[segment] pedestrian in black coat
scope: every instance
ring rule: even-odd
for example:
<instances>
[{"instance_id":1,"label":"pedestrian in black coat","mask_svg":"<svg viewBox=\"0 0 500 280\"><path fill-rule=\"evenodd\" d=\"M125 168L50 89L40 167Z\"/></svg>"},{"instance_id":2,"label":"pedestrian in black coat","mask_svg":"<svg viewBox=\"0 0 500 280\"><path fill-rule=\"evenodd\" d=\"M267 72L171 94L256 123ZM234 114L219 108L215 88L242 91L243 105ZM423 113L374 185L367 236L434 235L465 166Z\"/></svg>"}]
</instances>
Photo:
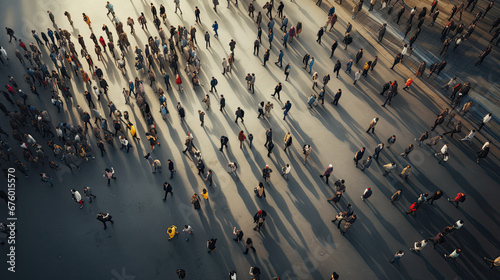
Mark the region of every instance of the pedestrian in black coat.
<instances>
[{"instance_id":1,"label":"pedestrian in black coat","mask_svg":"<svg viewBox=\"0 0 500 280\"><path fill-rule=\"evenodd\" d=\"M355 168L356 167L358 166L358 161L362 159L363 156L365 151L365 147L362 148L358 151L356 153L353 160L354 160L355 164Z\"/></svg>"},{"instance_id":2,"label":"pedestrian in black coat","mask_svg":"<svg viewBox=\"0 0 500 280\"><path fill-rule=\"evenodd\" d=\"M363 49L361 48L356 55L355 65L356 64L359 62L363 55Z\"/></svg>"},{"instance_id":3,"label":"pedestrian in black coat","mask_svg":"<svg viewBox=\"0 0 500 280\"><path fill-rule=\"evenodd\" d=\"M333 44L332 43L331 52L332 50L330 58L332 58L336 49L338 45L337 41L335 40Z\"/></svg>"},{"instance_id":4,"label":"pedestrian in black coat","mask_svg":"<svg viewBox=\"0 0 500 280\"><path fill-rule=\"evenodd\" d=\"M432 205L434 201L439 199L443 196L443 192L439 190L437 191L426 199L427 203L428 201L430 205Z\"/></svg>"},{"instance_id":5,"label":"pedestrian in black coat","mask_svg":"<svg viewBox=\"0 0 500 280\"><path fill-rule=\"evenodd\" d=\"M394 70L394 66L398 64L399 62L400 64L401 58L401 54L397 54L395 58L394 57L394 62L391 68L389 69Z\"/></svg>"},{"instance_id":6,"label":"pedestrian in black coat","mask_svg":"<svg viewBox=\"0 0 500 280\"><path fill-rule=\"evenodd\" d=\"M339 60L338 59L334 67L333 72L336 73L336 77L338 78L340 69L341 69L341 64Z\"/></svg>"},{"instance_id":7,"label":"pedestrian in black coat","mask_svg":"<svg viewBox=\"0 0 500 280\"><path fill-rule=\"evenodd\" d=\"M164 192L165 192L163 200L166 200L167 198L168 193L171 193L169 194L173 195L172 188L172 187L168 182L164 182L163 187Z\"/></svg>"},{"instance_id":8,"label":"pedestrian in black coat","mask_svg":"<svg viewBox=\"0 0 500 280\"><path fill-rule=\"evenodd\" d=\"M342 94L342 92L340 88L337 93L334 95L334 99L331 103L336 106L338 105L338 102Z\"/></svg>"},{"instance_id":9,"label":"pedestrian in black coat","mask_svg":"<svg viewBox=\"0 0 500 280\"><path fill-rule=\"evenodd\" d=\"M387 23L384 23L382 27L379 30L378 38L379 42L381 42L385 34L386 30Z\"/></svg>"}]
</instances>

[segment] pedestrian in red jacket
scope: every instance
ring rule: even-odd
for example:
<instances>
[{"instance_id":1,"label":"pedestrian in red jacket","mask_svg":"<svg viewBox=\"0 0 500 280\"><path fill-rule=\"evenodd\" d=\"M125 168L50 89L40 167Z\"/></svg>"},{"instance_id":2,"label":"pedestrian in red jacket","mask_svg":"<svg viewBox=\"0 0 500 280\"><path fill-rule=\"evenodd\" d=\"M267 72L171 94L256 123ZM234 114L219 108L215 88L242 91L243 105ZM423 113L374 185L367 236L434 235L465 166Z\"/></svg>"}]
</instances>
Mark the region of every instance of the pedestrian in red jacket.
<instances>
[{"instance_id":1,"label":"pedestrian in red jacket","mask_svg":"<svg viewBox=\"0 0 500 280\"><path fill-rule=\"evenodd\" d=\"M448 198L448 202L453 203L454 203L456 208L458 208L458 206L460 202L464 202L466 198L466 195L463 193L457 193L456 197L452 200L453 199Z\"/></svg>"},{"instance_id":2,"label":"pedestrian in red jacket","mask_svg":"<svg viewBox=\"0 0 500 280\"><path fill-rule=\"evenodd\" d=\"M413 83L413 79L412 78L408 78L405 84L405 87L403 87L403 90L407 90L409 89L411 84Z\"/></svg>"},{"instance_id":3,"label":"pedestrian in red jacket","mask_svg":"<svg viewBox=\"0 0 500 280\"><path fill-rule=\"evenodd\" d=\"M418 202L413 202L410 206L410 211L404 213L408 215L409 214L411 214L415 216L416 215L416 211L417 211L419 207L417 203Z\"/></svg>"}]
</instances>

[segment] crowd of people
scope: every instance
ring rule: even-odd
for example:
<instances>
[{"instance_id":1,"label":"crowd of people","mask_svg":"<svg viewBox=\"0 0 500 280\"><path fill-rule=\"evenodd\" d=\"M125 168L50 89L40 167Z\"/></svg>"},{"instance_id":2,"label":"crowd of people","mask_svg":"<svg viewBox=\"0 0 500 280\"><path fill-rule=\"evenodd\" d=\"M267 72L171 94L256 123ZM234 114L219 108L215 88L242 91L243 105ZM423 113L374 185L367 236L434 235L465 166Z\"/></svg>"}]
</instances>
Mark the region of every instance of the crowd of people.
<instances>
[{"instance_id":1,"label":"crowd of people","mask_svg":"<svg viewBox=\"0 0 500 280\"><path fill-rule=\"evenodd\" d=\"M137 32L134 18L120 19L111 3L107 2L105 11L113 24L110 28L105 24L98 28L84 12L81 17L92 33L88 39L79 34L76 39L69 31L60 27L65 25L60 18L64 15L73 28L73 18L67 10L62 16L46 11L53 25L45 30L32 30L32 43L16 36L15 27L5 27L19 63L10 61L11 52L0 46L0 61L5 65L14 64L25 69L23 77L8 76L0 108L9 120L11 131L0 130L9 140L0 140L0 155L7 164L12 164L25 177L38 173L42 182L54 185L50 169L59 170L62 163L71 170L80 168L88 161L96 160L96 145L102 157L117 145L126 153L146 140L152 151L144 156L153 173L162 173L162 163L153 152L162 140L156 128L159 120L168 121L170 103L167 92L175 90L170 83L171 75L179 93L187 94L184 82L188 80L193 88L205 86L200 78L202 63L200 59L196 24L201 23L201 13L197 6L194 10L196 21L192 26L175 26L168 24L166 7L161 4L158 10L152 2L149 12L141 12L136 22L148 37L144 50L132 44L127 37ZM490 112L475 127L471 127L462 135L464 125L459 117L469 113L474 102L466 98L472 89L471 81L460 82L454 77L439 90L452 91L449 108L441 110L428 131L415 131L415 144L406 142L401 158L382 163L385 178L395 171L407 182L413 171L410 154L424 142L428 148L443 142L442 146L434 155L442 165L450 160L450 151L458 141L471 143L475 135L493 118ZM300 20L294 25L287 16L284 2L268 1L261 11L253 1L248 4L248 18L255 23L254 55L259 56L259 48L264 46L262 74L266 72L274 39L280 42L274 46L280 48L275 64L280 70L284 66L285 82L292 71L291 64L283 61L289 47L299 39L304 27ZM334 40L330 57L335 61L332 76L348 75L357 87L378 65L378 56L367 59L362 48L346 62L346 69L341 75L342 62L334 57L338 45L343 43L345 52L355 39L352 33L353 25L348 21L342 40ZM445 54L454 39L454 49L469 40L476 27L493 6L493 2L478 13L468 27L461 20L464 4L459 7L455 6L441 34L443 45L440 55ZM432 27L439 17L438 0L434 0L428 14L425 4L409 12L402 50L396 54L391 70L411 55L425 20L430 18ZM306 102L310 110L324 103L332 91L331 105L339 106L342 90L329 90L330 73L319 74L315 69L315 57L308 52L302 58L303 67L311 76L312 90ZM203 188L201 196L194 192L190 200L195 210L201 210L201 202L209 204L209 192L214 182L212 169L206 165L201 153L208 147L195 147L193 134L187 131L184 153L191 157L198 173L209 186ZM380 153L396 142L396 134L370 148L361 147L354 155L354 167L366 172L373 162L378 162ZM34 99L44 98L56 107L58 113L67 112L71 114L74 105L81 121L55 123L46 108L40 107ZM345 235L358 218L351 204L347 202L347 207L338 213L333 221L341 233ZM410 250L419 253L431 240L435 246L444 242L446 236L465 225L461 219L433 237L417 241ZM265 152L270 158L275 147L282 144L285 154L292 145L294 137L290 131L286 133L282 141L276 141L271 127L265 133ZM116 67L125 77L136 76L120 88L111 88L101 67ZM443 191L436 189L431 196L423 192L410 205L407 214L416 215L419 208L426 204L431 205L443 195ZM318 28L316 42L322 47L322 37L332 32L339 17L332 6L328 9L325 25ZM398 80L391 78L389 82L384 82L380 94L385 100L381 107L390 106L398 94ZM238 139L240 149L248 142L252 150L253 135L238 128L238 135L220 136L221 153L232 139ZM253 191L260 200L266 197L265 187L275 175L269 164L262 168L262 178ZM233 72L237 42L232 39L227 43L230 54L222 59L222 76ZM399 8L394 24L400 24L401 17L406 14L406 4L384 0L379 4L390 14ZM144 123L145 134L141 139L129 115L135 108L131 103L134 99ZM403 90L410 91L413 83L421 78L428 68L425 61L420 64L415 75L399 82L404 84ZM210 91L218 100L222 114L227 114L225 96L217 94L218 80L210 73ZM271 101L256 102L258 119L270 119L274 105ZM335 194L327 200L337 205L346 191L346 181L340 178L334 182ZM262 209L253 216L254 230L259 233L265 229L266 210ZM203 35L206 49L211 48L211 38L218 38L219 24L215 21L211 25L213 33L206 31ZM440 74L447 65L446 59L430 65L427 77ZM249 93L253 94L258 73L248 73L244 79ZM491 141L486 141L477 152L476 163L488 156ZM99 212L96 217L107 230L106 222L114 223L110 213ZM310 143L301 143L304 165L314 148ZM456 207L465 201L466 195L459 190L456 196L447 200ZM104 175L108 185L116 180L114 167L104 169ZM112 99L118 97L111 93L121 91L127 107L118 108ZM289 99L281 106L284 122L292 111L292 103ZM320 176L328 184L335 167L330 163ZM76 188L70 192L80 208L84 208L84 198ZM236 126L244 122L245 112L240 106L234 113ZM368 125L366 133L373 134L381 119L375 116ZM236 160L228 162L229 172L237 181L238 164ZM379 43L383 45L388 23L383 23L377 34ZM170 241L180 233L173 224L165 230ZM286 180L293 167L288 162L281 167L281 176ZM356 19L365 2L361 0L352 9L352 20ZM277 83L272 96L281 103L282 82ZM216 237L210 237L207 242L208 253L216 252ZM255 250L251 237L246 237L244 254ZM84 187L84 197L91 203L96 197L89 187ZM179 101L175 108L182 122L186 114L184 107ZM193 231L192 225L185 225L182 231L187 242ZM126 63L129 56L133 57L135 73L128 73ZM168 193L173 194L171 182L164 182L163 187L165 201ZM481 64L491 51L492 44L479 56L477 65ZM360 196L366 202L375 190L367 187ZM235 242L243 242L243 231L234 227ZM458 248L444 256L454 260L459 257L462 249ZM207 93L202 100L208 112L211 107L211 94ZM173 160L167 159L171 181L176 171ZM252 266L249 273L256 279L261 275L260 268ZM75 95L82 93L88 105L75 103ZM201 108L196 116L204 127L206 113ZM402 188L388 199L392 203L398 201L403 192ZM398 262L404 255L404 250L398 250L390 263ZM167 11L182 14L180 0L174 0L175 9ZM499 266L500 260L485 258L490 267ZM153 113L151 105L157 99L161 111ZM442 125L446 131L451 123L451 130L436 134L435 130ZM176 271L179 278L184 278L187 272L182 268ZM495 29L490 44L500 35L500 29ZM371 0L369 11L378 6L377 0ZM500 24L500 18L492 23L490 32ZM85 92L78 92L73 82L85 88ZM452 20L458 11L460 15L459 25ZM471 13L477 1L471 0L465 9L472 5ZM230 271L229 279L236 279L236 271ZM213 9L217 13L218 0L213 0ZM149 87L145 86L142 76L149 80ZM130 32L124 31L124 22L130 27ZM29 89L33 95L26 94L23 89ZM334 271L331 279L340 277ZM155 28L148 29L149 20ZM418 22L413 29L413 18ZM267 32L267 40L261 40Z\"/></svg>"}]
</instances>

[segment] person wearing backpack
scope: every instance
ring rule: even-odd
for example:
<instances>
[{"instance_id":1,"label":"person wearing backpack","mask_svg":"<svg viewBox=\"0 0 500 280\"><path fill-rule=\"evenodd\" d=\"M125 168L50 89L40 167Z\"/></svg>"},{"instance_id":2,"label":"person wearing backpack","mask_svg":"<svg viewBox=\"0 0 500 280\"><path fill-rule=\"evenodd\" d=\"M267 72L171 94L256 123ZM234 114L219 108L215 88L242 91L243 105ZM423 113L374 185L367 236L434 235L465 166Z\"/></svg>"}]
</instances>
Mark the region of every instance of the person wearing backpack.
<instances>
[{"instance_id":1,"label":"person wearing backpack","mask_svg":"<svg viewBox=\"0 0 500 280\"><path fill-rule=\"evenodd\" d=\"M448 198L448 202L453 203L454 203L456 208L458 208L459 203L461 202L463 203L465 201L466 197L467 196L463 193L457 193L456 197L453 199Z\"/></svg>"}]
</instances>

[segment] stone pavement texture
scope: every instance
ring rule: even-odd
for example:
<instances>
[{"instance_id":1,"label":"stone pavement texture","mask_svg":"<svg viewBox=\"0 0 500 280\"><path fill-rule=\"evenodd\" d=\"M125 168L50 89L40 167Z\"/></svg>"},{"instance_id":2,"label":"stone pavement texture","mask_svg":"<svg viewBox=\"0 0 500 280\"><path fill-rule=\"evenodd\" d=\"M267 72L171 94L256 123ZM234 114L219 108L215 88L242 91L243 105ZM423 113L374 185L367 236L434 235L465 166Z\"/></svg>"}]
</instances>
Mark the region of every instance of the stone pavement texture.
<instances>
[{"instance_id":1,"label":"stone pavement texture","mask_svg":"<svg viewBox=\"0 0 500 280\"><path fill-rule=\"evenodd\" d=\"M141 138L128 153L107 146L107 154L83 164L81 170L72 172L62 165L61 171L52 173L54 188L40 182L37 173L48 168L30 165L30 178L18 178L17 273L7 272L5 261L0 267L0 279L176 279L175 270L181 267L187 271L187 279L223 279L230 270L236 270L240 279L252 279L248 274L249 266L259 266L263 272L261 279L327 279L334 269L345 279L497 279L498 271L488 269L481 258L498 256L499 215L497 201L500 196L498 148L493 144L490 155L477 166L474 154L485 140L498 133L497 126L484 128L470 146L445 136L444 143L450 143L450 161L444 166L437 163L434 152L440 148L417 147L406 160L398 155L433 123L436 114L448 105L436 85L443 83L416 80L407 93L401 89L408 76L412 75L411 61L390 71L399 33L385 34L390 43L378 44L373 35L373 23L361 13L352 21L349 10L336 6L339 19L334 31L324 35L322 46L315 43L316 32L326 19L326 2L319 8L311 0L285 2L285 13L293 25L302 20L304 33L285 50L284 64L292 64L289 82L284 81L283 70L270 63L264 69L261 58L252 54L257 27L246 12L249 1L241 1L238 7L221 0L217 15L212 9L211 1L181 1L182 16L174 13L174 1L162 2L167 8L168 24L189 26L194 23L194 5L200 7L202 24L196 25L202 69L200 73L201 87L194 88L186 81L183 94L175 89L168 92L169 118L162 122L156 95L145 81L147 97L156 121L161 145L151 155L164 163L170 158L176 163L177 175L169 181L166 169L160 174L152 174L143 157L151 149L144 137L145 122L133 100L131 107L125 105L121 91L135 75L146 81L147 77L133 69L133 55L127 55L127 78L123 78L108 55L104 63L95 61L104 71L110 87L109 97L121 111L128 110ZM81 33L89 46L90 31L79 15L84 11L91 19L97 36L106 35L100 29L101 23L113 27L102 1L56 1L36 2L24 0L4 2L1 14L5 26L11 26L24 41L31 42L30 29L42 30L52 25L44 10L50 9L54 13L58 26L71 32L73 39ZM303 55L308 51L317 59L313 69L322 77L333 70L333 60L328 60L333 39L341 41L348 20L353 24L353 43L346 52L339 46L334 56L344 64L361 48L366 49L363 58L353 71L378 54L381 59L374 71L353 86L353 76L342 71L339 79L331 78L325 103L309 110L306 101L312 92L311 75L301 68ZM28 101L49 111L54 123L65 121L80 123L74 106L88 107L81 93L87 88L72 78L71 84L75 97L64 105L66 111L58 115L44 88L40 99L30 95ZM191 131L208 168L214 171L214 186L209 188L198 174L191 157L181 153L186 132ZM382 151L380 159L363 172L353 166L353 154L364 145L368 153L394 133L398 142ZM429 245L419 256L409 251L415 241L434 235L460 218L466 224L434 250ZM135 20L142 11L147 15L150 34L155 34L148 1L113 2L117 16L122 22L131 15ZM205 108L202 101L212 76L219 80L218 92L227 98L227 114L216 111L218 94L211 94L212 110L206 110L205 126L200 126L196 111ZM359 218L346 235L341 235L330 221L350 202ZM13 54L15 47L3 36L0 41L10 55L10 65L0 69L3 84L10 73L22 85L23 69ZM434 205L422 205L416 216L403 214L421 193L439 190L446 195ZM386 110L379 105L384 101L378 94L384 82L395 79L400 83L400 93ZM97 198L80 210L70 197L70 188L76 188L83 194L83 186L91 186ZM382 165L394 160L400 173L403 165L412 164L413 171L407 183L394 173L384 178ZM234 71L225 77L220 74L222 57L229 56L229 39L237 41ZM241 228L246 237L252 237L257 252L243 255L244 246L231 240L233 227ZM256 198L252 190L262 178L261 170L267 164L274 170L264 198ZM281 102L270 97L278 80L283 83L282 99L293 103L288 120L282 121ZM169 241L165 232L171 224L180 228L189 223L195 232L187 243L181 235ZM346 179L347 190L338 206L325 201L333 194L333 180ZM269 120L255 120L258 103L269 100L275 104ZM206 50L201 43L205 29L212 35L211 24L218 20L220 39L212 38L212 49ZM210 197L199 212L188 201L193 193L199 193L206 187ZM267 211L266 226L260 233L253 231L252 215L260 209ZM237 134L240 130L255 135L253 148L238 149ZM276 146L270 158L266 157L264 132L273 127ZM94 216L101 211L110 212L116 222L105 231ZM136 25L136 35L128 35L132 45L143 49L148 35ZM459 192L467 193L467 201L457 209L445 200ZM244 78L247 72L257 75L255 95L246 90ZM108 187L102 175L104 168L113 166L118 179ZM318 176L331 162L334 170L328 186ZM173 184L174 194L164 203L162 187L164 180ZM314 148L306 166L302 164L302 145L308 143ZM458 247L464 252L454 264L442 256ZM239 179L234 179L227 172L228 161L237 161ZM244 123L234 124L234 112L238 106L246 111ZM283 152L283 137L290 130L294 143L288 152ZM496 48L482 66L494 68L499 59ZM229 149L223 153L218 151L220 135L229 136ZM208 238L217 238L217 250L210 255L205 251ZM381 118L374 135L364 131L375 116ZM388 198L398 189L404 189L403 198L391 206ZM178 101L186 108L185 122L181 121L174 111ZM287 181L279 175L281 167L288 162L293 168ZM344 91L338 107L329 104L338 87ZM394 253L402 249L407 253L398 264L389 264ZM274 62L280 49L277 35L269 62ZM363 202L359 197L367 186L373 188L373 195ZM466 121L461 136L479 121L475 118ZM66 9L73 15L74 29L70 26L63 14ZM99 110L108 115L107 99L98 104ZM440 134L448 128L438 127L429 137ZM264 1L254 1L257 11L261 11ZM435 37L423 30L421 39ZM469 67L459 73L478 73ZM44 48L44 62L52 66ZM5 129L10 126L4 118L0 125ZM486 18L498 15L498 6ZM264 39L260 54L269 44ZM1 211L0 219L5 220L7 212ZM7 253L6 246L1 246L2 256ZM472 61L475 50L468 50ZM183 80L188 81L186 74L181 70ZM161 2L152 1L158 9ZM186 65L182 56L180 65ZM269 21L264 17L263 26Z\"/></svg>"}]
</instances>

